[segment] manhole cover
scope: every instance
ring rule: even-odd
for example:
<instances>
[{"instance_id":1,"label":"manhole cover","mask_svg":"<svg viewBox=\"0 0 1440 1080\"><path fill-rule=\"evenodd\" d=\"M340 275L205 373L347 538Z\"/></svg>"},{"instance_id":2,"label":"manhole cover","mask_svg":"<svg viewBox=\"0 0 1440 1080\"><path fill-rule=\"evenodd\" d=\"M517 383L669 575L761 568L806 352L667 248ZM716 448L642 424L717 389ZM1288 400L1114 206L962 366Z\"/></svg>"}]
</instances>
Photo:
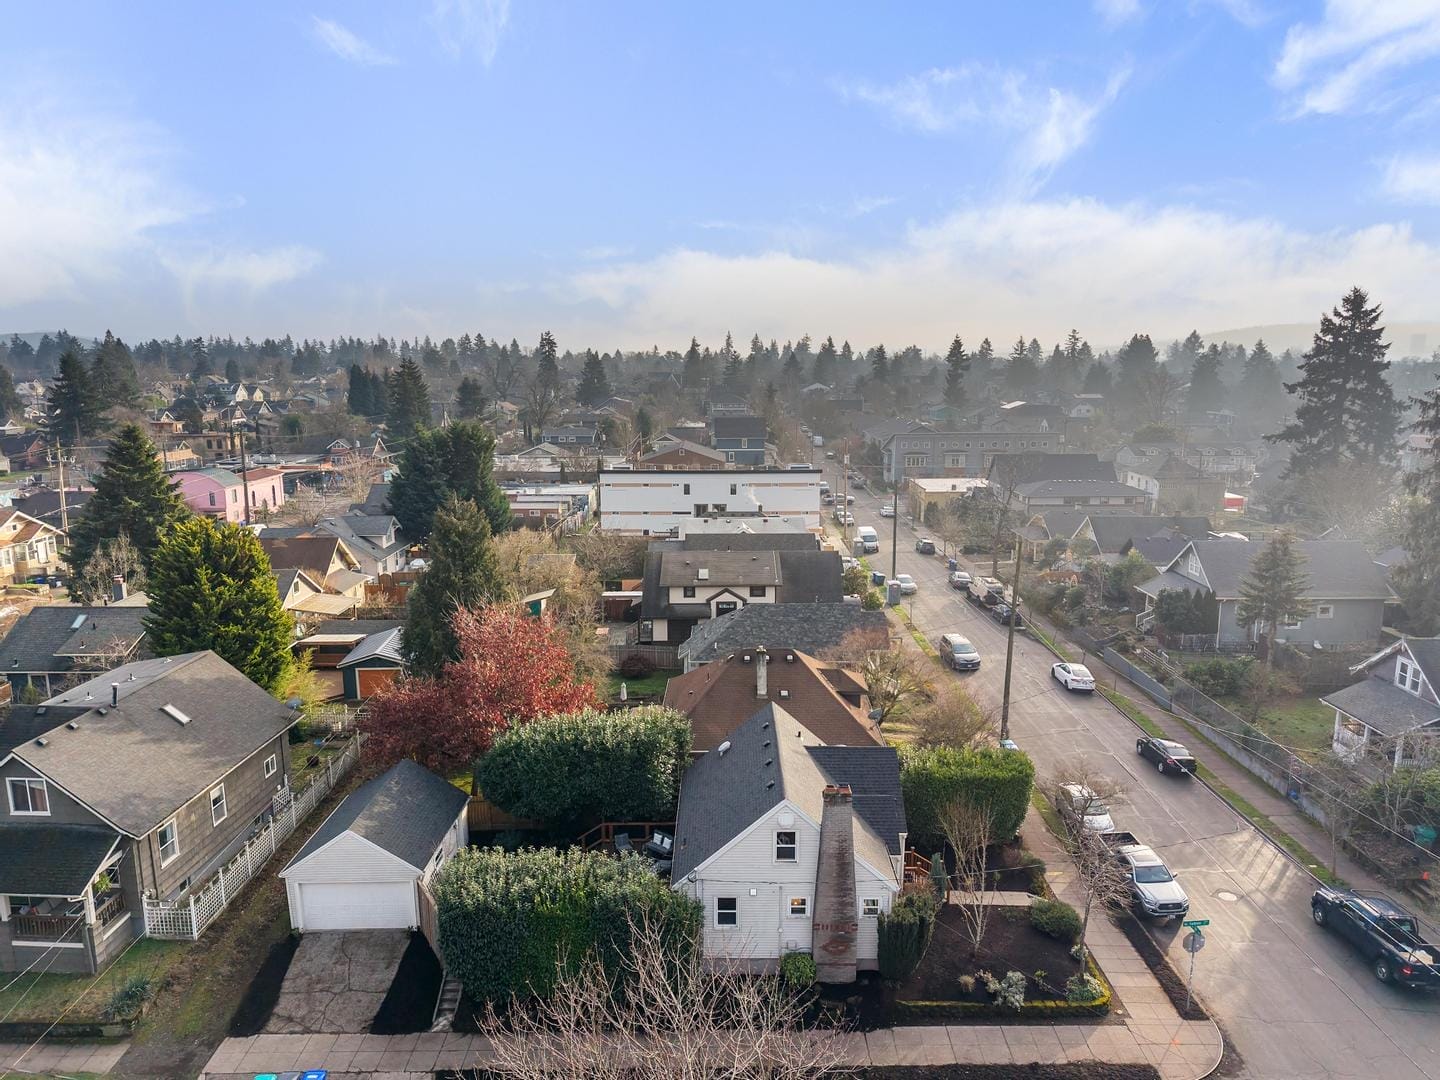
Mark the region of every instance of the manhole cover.
<instances>
[{"instance_id":1,"label":"manhole cover","mask_svg":"<svg viewBox=\"0 0 1440 1080\"><path fill-rule=\"evenodd\" d=\"M1234 903L1238 901L1239 897L1237 894L1227 891L1220 891L1215 894L1217 898L1226 903Z\"/></svg>"}]
</instances>

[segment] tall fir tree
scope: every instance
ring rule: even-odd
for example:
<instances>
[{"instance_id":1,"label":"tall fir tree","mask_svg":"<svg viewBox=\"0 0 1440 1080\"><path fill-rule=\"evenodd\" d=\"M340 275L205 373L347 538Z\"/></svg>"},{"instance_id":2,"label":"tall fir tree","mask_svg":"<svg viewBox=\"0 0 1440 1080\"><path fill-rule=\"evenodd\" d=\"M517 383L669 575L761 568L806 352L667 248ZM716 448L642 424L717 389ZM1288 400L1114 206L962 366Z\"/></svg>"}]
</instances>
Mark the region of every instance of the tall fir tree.
<instances>
[{"instance_id":1,"label":"tall fir tree","mask_svg":"<svg viewBox=\"0 0 1440 1080\"><path fill-rule=\"evenodd\" d=\"M1221 378L1222 359L1218 346L1212 343L1207 349L1197 355L1190 369L1189 384L1185 401L1187 415L1192 419L1203 419L1208 413L1220 409L1224 402L1224 388Z\"/></svg>"},{"instance_id":2,"label":"tall fir tree","mask_svg":"<svg viewBox=\"0 0 1440 1080\"><path fill-rule=\"evenodd\" d=\"M1402 539L1405 557L1393 571L1394 585L1402 601L1408 630L1422 636L1432 636L1440 631L1440 386L1436 386L1410 401L1418 416L1410 429L1427 440L1420 465L1405 477L1405 489L1412 498L1405 512Z\"/></svg>"},{"instance_id":3,"label":"tall fir tree","mask_svg":"<svg viewBox=\"0 0 1440 1080\"><path fill-rule=\"evenodd\" d=\"M890 365L887 350L882 343L870 350L869 355L873 380L883 386L890 377Z\"/></svg>"},{"instance_id":4,"label":"tall fir tree","mask_svg":"<svg viewBox=\"0 0 1440 1080\"><path fill-rule=\"evenodd\" d=\"M7 419L18 422L24 414L24 406L17 393L11 369L5 365L0 365L0 415Z\"/></svg>"},{"instance_id":5,"label":"tall fir tree","mask_svg":"<svg viewBox=\"0 0 1440 1080\"><path fill-rule=\"evenodd\" d=\"M481 382L475 378L464 376L457 387L456 404L456 416L463 420L478 419L484 412L487 402Z\"/></svg>"},{"instance_id":6,"label":"tall fir tree","mask_svg":"<svg viewBox=\"0 0 1440 1080\"><path fill-rule=\"evenodd\" d=\"M386 380L387 399L386 426L391 436L400 440L407 440L431 424L431 414L429 388L423 373L413 358L406 357Z\"/></svg>"},{"instance_id":7,"label":"tall fir tree","mask_svg":"<svg viewBox=\"0 0 1440 1080\"><path fill-rule=\"evenodd\" d=\"M995 358L993 346L990 340L987 336L982 341L979 347L971 356L971 373L976 385L982 388L982 393L988 390L994 375Z\"/></svg>"},{"instance_id":8,"label":"tall fir tree","mask_svg":"<svg viewBox=\"0 0 1440 1080\"><path fill-rule=\"evenodd\" d=\"M1033 351L1030 349L1022 335L1012 348L1007 360L1004 383L1004 388L1007 395L1013 399L1022 398L1031 393L1039 381L1040 371Z\"/></svg>"},{"instance_id":9,"label":"tall fir tree","mask_svg":"<svg viewBox=\"0 0 1440 1080\"><path fill-rule=\"evenodd\" d=\"M293 669L294 626L279 597L271 564L252 530L193 515L170 527L153 556L149 580L149 612L143 621L148 648L160 658L209 648L267 691L277 692Z\"/></svg>"},{"instance_id":10,"label":"tall fir tree","mask_svg":"<svg viewBox=\"0 0 1440 1080\"><path fill-rule=\"evenodd\" d=\"M1287 406L1286 394L1278 364L1263 340L1258 340L1244 362L1235 394L1236 410L1242 422L1251 430L1262 430L1281 419Z\"/></svg>"},{"instance_id":11,"label":"tall fir tree","mask_svg":"<svg viewBox=\"0 0 1440 1080\"><path fill-rule=\"evenodd\" d=\"M956 334L945 357L946 372L944 396L945 403L953 410L963 409L966 401L965 381L971 362L960 335Z\"/></svg>"},{"instance_id":12,"label":"tall fir tree","mask_svg":"<svg viewBox=\"0 0 1440 1080\"><path fill-rule=\"evenodd\" d=\"M682 381L687 388L697 388L703 386L706 378L701 350L697 338L692 337L692 341L683 358Z\"/></svg>"},{"instance_id":13,"label":"tall fir tree","mask_svg":"<svg viewBox=\"0 0 1440 1080\"><path fill-rule=\"evenodd\" d=\"M188 342L191 378L197 381L214 373L214 368L210 353L205 341L202 337L197 336Z\"/></svg>"},{"instance_id":14,"label":"tall fir tree","mask_svg":"<svg viewBox=\"0 0 1440 1080\"><path fill-rule=\"evenodd\" d=\"M594 349L587 349L576 396L578 403L595 408L611 396L611 388L607 372L600 356Z\"/></svg>"},{"instance_id":15,"label":"tall fir tree","mask_svg":"<svg viewBox=\"0 0 1440 1080\"><path fill-rule=\"evenodd\" d=\"M357 363L352 363L348 371L348 377L346 403L347 412L351 415L365 417L377 415L372 398L372 384L367 370Z\"/></svg>"},{"instance_id":16,"label":"tall fir tree","mask_svg":"<svg viewBox=\"0 0 1440 1080\"><path fill-rule=\"evenodd\" d=\"M1275 628L1310 613L1312 606L1307 599L1309 581L1305 569L1306 557L1294 547L1293 537L1284 531L1274 534L1253 557L1248 572L1240 582L1236 619L1239 625L1246 628L1255 627L1267 636L1266 665L1273 663Z\"/></svg>"},{"instance_id":17,"label":"tall fir tree","mask_svg":"<svg viewBox=\"0 0 1440 1080\"><path fill-rule=\"evenodd\" d=\"M838 354L832 337L828 336L817 352L813 368L811 381L827 386L831 386L835 384L838 359Z\"/></svg>"},{"instance_id":18,"label":"tall fir tree","mask_svg":"<svg viewBox=\"0 0 1440 1080\"><path fill-rule=\"evenodd\" d=\"M102 419L102 406L96 395L90 371L76 351L68 350L59 357L57 377L46 392L46 412L44 427L51 442L66 446L75 446L100 431Z\"/></svg>"},{"instance_id":19,"label":"tall fir tree","mask_svg":"<svg viewBox=\"0 0 1440 1080\"><path fill-rule=\"evenodd\" d=\"M1103 362L1097 360L1091 364L1086 371L1081 391L1088 394L1098 394L1106 397L1111 393L1112 381L1109 369Z\"/></svg>"},{"instance_id":20,"label":"tall fir tree","mask_svg":"<svg viewBox=\"0 0 1440 1080\"><path fill-rule=\"evenodd\" d=\"M437 677L448 662L459 658L458 646L452 623L454 612L461 607L469 609L507 598L507 591L499 565L487 516L471 501L451 497L436 511L428 543L429 563L409 593L403 646L412 676Z\"/></svg>"},{"instance_id":21,"label":"tall fir tree","mask_svg":"<svg viewBox=\"0 0 1440 1080\"><path fill-rule=\"evenodd\" d=\"M509 501L493 479L495 437L478 421L462 420L443 428L417 432L400 457L399 470L389 489L389 511L396 517L411 542L423 542L432 530L436 511L448 499L455 497L475 503L486 513L492 534L508 530L512 517Z\"/></svg>"},{"instance_id":22,"label":"tall fir tree","mask_svg":"<svg viewBox=\"0 0 1440 1080\"><path fill-rule=\"evenodd\" d=\"M70 545L63 555L75 575L81 574L100 544L124 535L134 544L148 568L167 530L191 514L159 462L156 449L139 424L127 423L117 430L93 483L95 491L78 520L70 527Z\"/></svg>"},{"instance_id":23,"label":"tall fir tree","mask_svg":"<svg viewBox=\"0 0 1440 1080\"><path fill-rule=\"evenodd\" d=\"M93 389L102 408L121 407L131 408L136 406L140 398L140 386L132 352L126 344L107 329L103 340L96 348L91 368L91 378Z\"/></svg>"},{"instance_id":24,"label":"tall fir tree","mask_svg":"<svg viewBox=\"0 0 1440 1080\"><path fill-rule=\"evenodd\" d=\"M1292 453L1282 479L1293 480L1331 467L1349 464L1392 466L1396 461L1401 408L1385 375L1389 365L1379 303L1371 306L1366 292L1355 286L1329 315L1323 315L1312 345L1300 364L1301 379L1284 387L1299 399L1292 423L1266 439L1291 446Z\"/></svg>"}]
</instances>

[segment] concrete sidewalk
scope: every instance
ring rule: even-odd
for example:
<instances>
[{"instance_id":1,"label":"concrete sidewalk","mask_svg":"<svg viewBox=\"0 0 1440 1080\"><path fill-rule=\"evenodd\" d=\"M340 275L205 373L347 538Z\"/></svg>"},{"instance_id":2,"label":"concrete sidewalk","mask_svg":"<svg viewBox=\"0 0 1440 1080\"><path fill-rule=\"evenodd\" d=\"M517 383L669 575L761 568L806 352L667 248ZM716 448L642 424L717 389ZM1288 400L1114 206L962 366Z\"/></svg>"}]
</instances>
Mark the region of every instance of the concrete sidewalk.
<instances>
[{"instance_id":1,"label":"concrete sidewalk","mask_svg":"<svg viewBox=\"0 0 1440 1080\"><path fill-rule=\"evenodd\" d=\"M0 1043L0 1073L5 1071L22 1076L28 1074L71 1074L78 1073L107 1074L130 1047L127 1041L96 1043L42 1042L36 1045L21 1043Z\"/></svg>"}]
</instances>

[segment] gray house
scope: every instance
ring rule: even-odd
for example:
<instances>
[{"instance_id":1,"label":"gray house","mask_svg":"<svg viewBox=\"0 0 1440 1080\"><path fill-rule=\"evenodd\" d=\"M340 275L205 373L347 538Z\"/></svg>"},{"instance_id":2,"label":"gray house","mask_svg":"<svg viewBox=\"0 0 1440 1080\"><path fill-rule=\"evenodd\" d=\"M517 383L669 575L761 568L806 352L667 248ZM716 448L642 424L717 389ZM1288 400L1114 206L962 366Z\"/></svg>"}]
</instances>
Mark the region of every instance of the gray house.
<instances>
[{"instance_id":1,"label":"gray house","mask_svg":"<svg viewBox=\"0 0 1440 1080\"><path fill-rule=\"evenodd\" d=\"M768 430L763 418L751 415L712 415L710 422L711 436L711 447L724 455L726 462L739 465L763 465L766 461L766 445Z\"/></svg>"},{"instance_id":2,"label":"gray house","mask_svg":"<svg viewBox=\"0 0 1440 1080\"><path fill-rule=\"evenodd\" d=\"M1274 640L1304 647L1336 648L1374 645L1379 641L1384 605L1392 596L1382 573L1364 547L1354 541L1296 541L1293 548L1302 556L1310 587L1306 600L1313 606L1298 622L1274 628ZM1146 609L1136 622L1142 629L1152 621L1156 598L1165 590L1205 590L1215 594L1219 609L1216 643L1219 648L1250 646L1266 629L1242 627L1236 619L1241 583L1264 544L1236 539L1214 539L1188 542L1161 574L1136 588L1146 599Z\"/></svg>"},{"instance_id":3,"label":"gray house","mask_svg":"<svg viewBox=\"0 0 1440 1080\"><path fill-rule=\"evenodd\" d=\"M747 605L727 614L699 623L688 639L679 646L678 659L686 673L701 665L723 659L737 651L763 646L776 654L788 650L822 657L840 646L847 636L857 633L876 642L876 647L883 648L889 639L889 624L884 611L865 611L857 602L814 602Z\"/></svg>"},{"instance_id":4,"label":"gray house","mask_svg":"<svg viewBox=\"0 0 1440 1080\"><path fill-rule=\"evenodd\" d=\"M0 643L0 670L16 695L34 685L47 698L83 672L94 673L139 657L145 632L142 622L149 610L142 606L105 606L89 607L55 605L36 607L13 626Z\"/></svg>"},{"instance_id":5,"label":"gray house","mask_svg":"<svg viewBox=\"0 0 1440 1080\"><path fill-rule=\"evenodd\" d=\"M891 483L898 483L908 477L981 476L987 473L994 458L1000 454L1049 453L1062 449L1064 441L1061 433L1030 431L1025 432L984 430L943 432L924 430L895 434L882 449L884 479Z\"/></svg>"},{"instance_id":6,"label":"gray house","mask_svg":"<svg viewBox=\"0 0 1440 1080\"><path fill-rule=\"evenodd\" d=\"M271 815L274 797L288 786L288 732L297 715L211 651L126 664L37 706L13 707L0 730L0 777L6 796L0 803L0 971L24 970L42 956L51 972L94 973L145 932L141 896L175 899L219 869Z\"/></svg>"},{"instance_id":7,"label":"gray house","mask_svg":"<svg viewBox=\"0 0 1440 1080\"><path fill-rule=\"evenodd\" d=\"M1440 697L1436 690L1440 676L1440 640L1407 638L1396 642L1350 670L1355 674L1367 674L1363 680L1319 699L1336 710L1332 746L1335 753L1350 760L1372 755L1379 755L1387 767L1401 767L1411 760L1407 753L1408 737L1435 732L1440 724Z\"/></svg>"}]
</instances>

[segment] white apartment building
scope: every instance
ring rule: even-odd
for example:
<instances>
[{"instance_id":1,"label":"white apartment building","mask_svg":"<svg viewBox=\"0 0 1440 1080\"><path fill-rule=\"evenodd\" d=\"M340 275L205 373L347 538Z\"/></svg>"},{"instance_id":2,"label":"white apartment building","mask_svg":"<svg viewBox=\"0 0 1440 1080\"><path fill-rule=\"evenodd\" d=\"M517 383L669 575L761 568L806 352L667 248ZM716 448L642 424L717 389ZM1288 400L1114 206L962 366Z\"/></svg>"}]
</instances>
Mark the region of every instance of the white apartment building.
<instances>
[{"instance_id":1,"label":"white apartment building","mask_svg":"<svg viewBox=\"0 0 1440 1080\"><path fill-rule=\"evenodd\" d=\"M804 522L804 528L818 529L821 523L820 484L823 474L820 468L758 468L684 471L676 470L602 469L599 473L599 521L601 529L647 535L666 535L700 519L784 516Z\"/></svg>"}]
</instances>

